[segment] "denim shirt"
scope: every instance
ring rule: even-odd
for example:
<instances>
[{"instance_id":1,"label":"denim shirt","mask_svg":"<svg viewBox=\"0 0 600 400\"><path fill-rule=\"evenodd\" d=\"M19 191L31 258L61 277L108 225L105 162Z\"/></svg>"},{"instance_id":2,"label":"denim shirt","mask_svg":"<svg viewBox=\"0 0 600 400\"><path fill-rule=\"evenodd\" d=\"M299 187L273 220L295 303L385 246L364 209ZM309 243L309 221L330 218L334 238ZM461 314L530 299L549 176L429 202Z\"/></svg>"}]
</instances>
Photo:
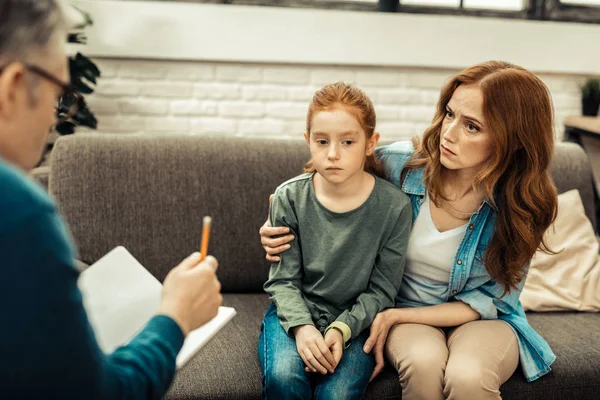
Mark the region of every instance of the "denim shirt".
<instances>
[{"instance_id":1,"label":"denim shirt","mask_svg":"<svg viewBox=\"0 0 600 400\"><path fill-rule=\"evenodd\" d=\"M524 278L518 285L518 291L513 290L503 297L504 286L492 280L484 265L484 257L485 251L495 232L496 211L487 199L471 217L467 229L453 261L449 283L449 301L459 300L467 304L480 314L482 320L491 319L501 319L509 324L517 336L519 347L520 363L527 381L530 382L550 372L550 366L556 358L546 341L530 326L520 302L519 297L525 282ZM401 182L401 172L415 149L410 142L397 142L390 145L377 148L376 155L382 163L387 179L410 197L414 222L419 212L426 190L423 179L424 169L411 169L407 171L403 182Z\"/></svg>"}]
</instances>

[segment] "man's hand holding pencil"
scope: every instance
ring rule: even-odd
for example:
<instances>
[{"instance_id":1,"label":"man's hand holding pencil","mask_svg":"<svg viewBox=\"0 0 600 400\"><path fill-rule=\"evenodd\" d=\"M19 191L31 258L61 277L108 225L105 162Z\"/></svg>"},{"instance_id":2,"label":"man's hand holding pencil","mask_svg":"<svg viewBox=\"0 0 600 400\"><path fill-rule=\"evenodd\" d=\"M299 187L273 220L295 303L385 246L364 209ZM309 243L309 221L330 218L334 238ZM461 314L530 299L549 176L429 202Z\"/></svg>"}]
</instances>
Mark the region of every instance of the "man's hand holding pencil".
<instances>
[{"instance_id":1,"label":"man's hand holding pencil","mask_svg":"<svg viewBox=\"0 0 600 400\"><path fill-rule=\"evenodd\" d=\"M221 285L216 276L216 271L218 267L218 261L213 257L207 255L211 219L205 216L201 243L201 253L195 252L170 271L164 281L161 305L158 313L171 317L179 326L185 336L206 323L216 316L223 299L220 293Z\"/></svg>"}]
</instances>

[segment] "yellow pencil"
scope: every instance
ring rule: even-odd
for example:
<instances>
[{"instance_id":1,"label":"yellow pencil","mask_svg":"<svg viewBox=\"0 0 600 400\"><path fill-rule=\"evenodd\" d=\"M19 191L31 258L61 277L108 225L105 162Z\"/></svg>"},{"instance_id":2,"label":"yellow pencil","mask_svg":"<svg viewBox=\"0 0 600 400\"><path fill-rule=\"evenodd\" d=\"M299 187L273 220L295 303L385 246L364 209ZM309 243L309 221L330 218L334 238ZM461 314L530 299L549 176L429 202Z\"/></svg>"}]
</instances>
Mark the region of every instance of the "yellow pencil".
<instances>
[{"instance_id":1,"label":"yellow pencil","mask_svg":"<svg viewBox=\"0 0 600 400\"><path fill-rule=\"evenodd\" d=\"M205 259L207 255L208 247L210 232L212 218L209 216L205 216L203 219L203 229L201 241L201 246L200 250L201 254L201 262Z\"/></svg>"}]
</instances>

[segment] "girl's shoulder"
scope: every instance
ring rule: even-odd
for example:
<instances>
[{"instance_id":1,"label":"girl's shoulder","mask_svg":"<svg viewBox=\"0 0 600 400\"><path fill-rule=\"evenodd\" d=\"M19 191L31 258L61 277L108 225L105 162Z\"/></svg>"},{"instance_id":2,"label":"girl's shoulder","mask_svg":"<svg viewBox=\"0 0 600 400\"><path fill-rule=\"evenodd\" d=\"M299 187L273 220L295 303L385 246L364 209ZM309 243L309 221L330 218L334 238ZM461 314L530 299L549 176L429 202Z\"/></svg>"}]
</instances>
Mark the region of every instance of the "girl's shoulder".
<instances>
[{"instance_id":1,"label":"girl's shoulder","mask_svg":"<svg viewBox=\"0 0 600 400\"><path fill-rule=\"evenodd\" d=\"M312 177L314 174L314 172L310 172L308 173L304 173L294 177L284 182L278 186L278 189L283 187L290 186L305 185L306 183L311 181Z\"/></svg>"},{"instance_id":2,"label":"girl's shoulder","mask_svg":"<svg viewBox=\"0 0 600 400\"><path fill-rule=\"evenodd\" d=\"M312 178L314 173L304 173L299 175L284 182L277 187L275 191L275 198L278 195L287 195L295 193L302 192L309 189L309 186L312 182Z\"/></svg>"},{"instance_id":3,"label":"girl's shoulder","mask_svg":"<svg viewBox=\"0 0 600 400\"><path fill-rule=\"evenodd\" d=\"M375 176L376 181L375 190L377 190L379 197L388 201L392 204L400 205L404 205L410 203L410 199L408 195L404 193L401 189L392 183L385 179Z\"/></svg>"}]
</instances>

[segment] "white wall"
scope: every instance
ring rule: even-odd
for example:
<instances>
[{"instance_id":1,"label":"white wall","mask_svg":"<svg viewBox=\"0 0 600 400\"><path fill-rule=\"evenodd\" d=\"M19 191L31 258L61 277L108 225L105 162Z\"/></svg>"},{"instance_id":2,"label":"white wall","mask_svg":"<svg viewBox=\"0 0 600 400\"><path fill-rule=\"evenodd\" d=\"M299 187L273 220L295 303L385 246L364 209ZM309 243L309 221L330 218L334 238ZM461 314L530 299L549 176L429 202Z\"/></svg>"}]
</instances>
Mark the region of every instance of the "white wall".
<instances>
[{"instance_id":1,"label":"white wall","mask_svg":"<svg viewBox=\"0 0 600 400\"><path fill-rule=\"evenodd\" d=\"M188 62L97 59L103 74L95 95L91 96L89 102L99 118L99 132L172 133L214 133L248 135L269 135L301 138L308 103L315 90L324 84L337 80L353 82L364 88L375 104L378 117L378 128L384 138L405 139L422 132L432 118L439 91L445 79L457 70L433 69L321 66L305 65L243 64L204 62ZM559 124L566 115L580 113L578 79L572 75L541 75L552 91Z\"/></svg>"},{"instance_id":2,"label":"white wall","mask_svg":"<svg viewBox=\"0 0 600 400\"><path fill-rule=\"evenodd\" d=\"M502 59L519 64L540 74L551 90L555 101L559 136L564 115L580 113L579 85L588 74L600 74L600 53L580 43L600 43L600 26L592 25L401 14L392 14L162 2L94 1L73 1L91 13L97 23L88 31L89 45L79 50L98 60L103 73L96 93L89 101L99 117L101 132L151 132L211 133L300 137L303 130L305 112L312 93L323 84L338 80L353 82L364 88L374 101L382 137L403 139L422 132L432 117L439 90L447 77L465 67L487 59Z\"/></svg>"}]
</instances>

